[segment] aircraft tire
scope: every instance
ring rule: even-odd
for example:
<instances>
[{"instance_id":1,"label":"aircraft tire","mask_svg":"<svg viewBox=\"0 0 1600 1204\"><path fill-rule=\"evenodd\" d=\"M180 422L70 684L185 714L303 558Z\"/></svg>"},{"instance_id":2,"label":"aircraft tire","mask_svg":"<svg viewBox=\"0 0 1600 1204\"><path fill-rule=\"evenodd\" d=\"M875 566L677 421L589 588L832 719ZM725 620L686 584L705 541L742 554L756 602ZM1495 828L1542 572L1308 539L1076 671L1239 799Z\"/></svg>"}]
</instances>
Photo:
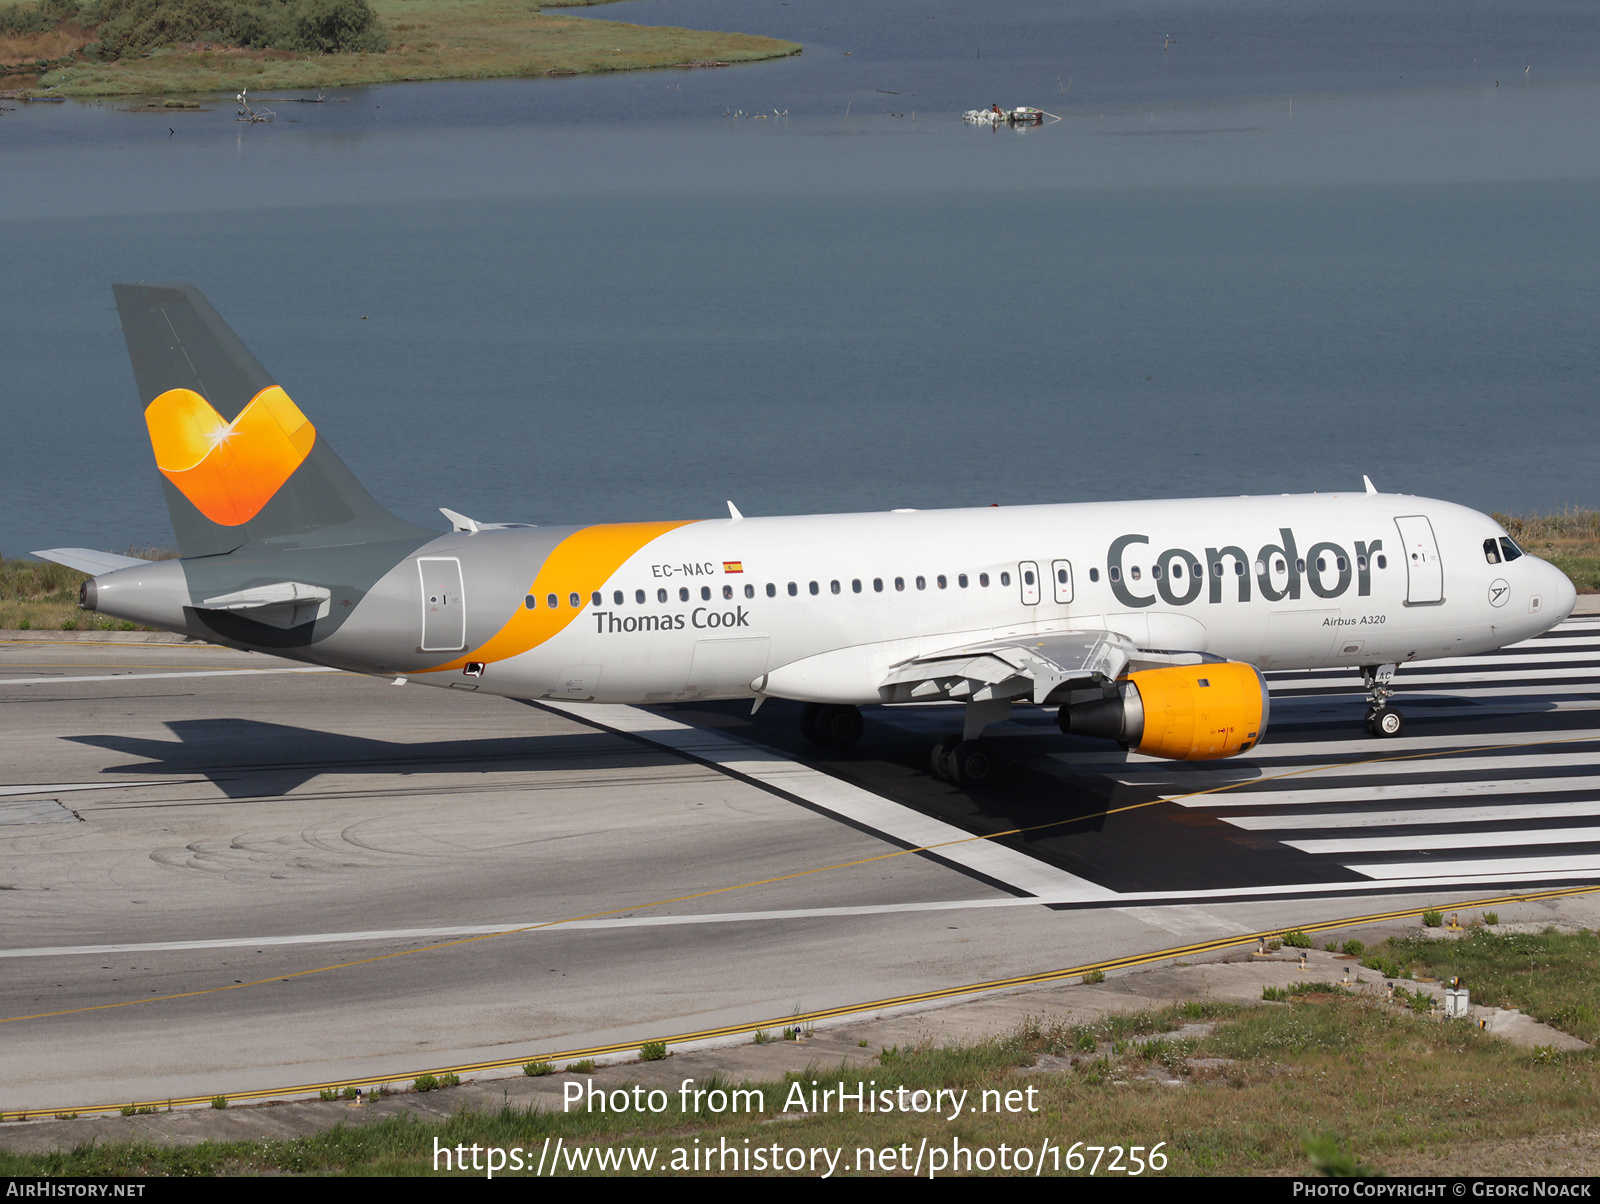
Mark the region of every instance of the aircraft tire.
<instances>
[{"instance_id":1,"label":"aircraft tire","mask_svg":"<svg viewBox=\"0 0 1600 1204\"><path fill-rule=\"evenodd\" d=\"M1404 720L1399 711L1385 707L1373 712L1369 720L1369 728L1374 736L1381 738L1392 738L1401 735L1404 729Z\"/></svg>"},{"instance_id":2,"label":"aircraft tire","mask_svg":"<svg viewBox=\"0 0 1600 1204\"><path fill-rule=\"evenodd\" d=\"M853 747L860 739L864 730L864 724L859 708L847 705L826 705L821 707L814 721L817 742L827 747L842 749Z\"/></svg>"},{"instance_id":3,"label":"aircraft tire","mask_svg":"<svg viewBox=\"0 0 1600 1204\"><path fill-rule=\"evenodd\" d=\"M962 740L959 736L951 735L942 738L933 745L930 757L931 770L934 777L941 781L951 781L951 769L950 756Z\"/></svg>"},{"instance_id":4,"label":"aircraft tire","mask_svg":"<svg viewBox=\"0 0 1600 1204\"><path fill-rule=\"evenodd\" d=\"M987 741L979 739L959 743L949 757L950 777L952 783L961 787L981 787L993 780L998 766L993 750Z\"/></svg>"},{"instance_id":5,"label":"aircraft tire","mask_svg":"<svg viewBox=\"0 0 1600 1204\"><path fill-rule=\"evenodd\" d=\"M817 722L820 713L824 709L821 704L807 703L802 710L799 724L802 737L806 742L814 744L821 743Z\"/></svg>"}]
</instances>

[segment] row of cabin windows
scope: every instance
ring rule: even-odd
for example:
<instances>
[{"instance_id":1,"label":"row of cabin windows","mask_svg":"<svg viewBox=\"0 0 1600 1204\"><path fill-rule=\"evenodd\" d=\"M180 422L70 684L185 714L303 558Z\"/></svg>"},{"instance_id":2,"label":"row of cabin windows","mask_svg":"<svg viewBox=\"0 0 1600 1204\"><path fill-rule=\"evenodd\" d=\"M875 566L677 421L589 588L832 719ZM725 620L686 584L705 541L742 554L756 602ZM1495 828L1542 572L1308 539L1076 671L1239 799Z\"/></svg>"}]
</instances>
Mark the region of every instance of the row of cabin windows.
<instances>
[{"instance_id":1,"label":"row of cabin windows","mask_svg":"<svg viewBox=\"0 0 1600 1204\"><path fill-rule=\"evenodd\" d=\"M1172 561L1170 575L1179 580L1185 575L1185 561ZM1522 554L1509 539L1504 539L1506 561ZM1348 571L1348 560L1342 556L1330 559L1335 570L1341 573ZM735 586L726 583L720 590L723 600L735 600ZM550 609L560 608L561 600L557 593L546 595L545 604ZM835 596L843 593L842 581L835 579L828 583L828 591ZM700 601L712 601L713 587L701 586L698 590ZM955 577L956 586L963 589L970 588L969 574L961 573ZM568 596L569 607L576 608L582 606L582 595L573 591ZM933 578L934 584L941 590L949 587L949 578L941 573ZM677 589L678 601L687 602L693 597L689 586ZM856 595L865 592L862 579L851 579L850 591ZM666 587L655 590L657 603L668 603L670 594ZM799 583L791 581L784 586L788 597L799 596ZM1318 557L1315 562L1316 572L1328 571L1330 558ZM1203 575L1203 566L1198 562L1189 562L1188 571L1197 578ZM590 603L597 607L605 604L603 591L593 591ZM1286 560L1280 557L1273 560L1273 572L1287 572ZM810 596L820 596L821 584L814 580L806 584ZM756 586L746 583L742 588L743 598L756 598ZM527 594L524 605L530 610L540 606L537 595ZM915 589L924 591L929 585L925 575L913 578ZM625 591L614 590L612 597L613 605L625 605ZM977 585L986 588L992 584L987 572L977 574ZM769 582L764 587L766 596L772 598L778 595L778 584ZM647 591L637 588L634 593L635 604L647 603ZM1009 570L998 573L999 585L1008 586L1012 583ZM884 578L873 578L872 592L885 592ZM893 590L903 592L906 588L906 578L894 577ZM1372 561L1379 570L1387 567L1386 556L1380 553ZM1142 571L1138 565L1127 570L1131 580L1141 580ZM1160 579L1163 574L1163 565L1157 564L1150 568L1151 578ZM1213 576L1225 576L1223 561L1212 564ZM1485 542L1485 555L1494 563L1493 539ZM1114 566L1109 569L1110 581L1121 581L1120 569ZM1234 558L1234 574L1244 575L1245 565ZM1254 567L1257 574L1267 573L1266 563L1257 560ZM1307 562L1302 558L1296 560L1296 572L1305 573ZM1368 568L1367 557L1356 557L1357 566L1364 571ZM1090 568L1090 581L1099 582L1099 568ZM1067 571L1061 568L1056 575L1062 584L1067 583ZM1034 585L1034 572L1025 570L1026 585Z\"/></svg>"},{"instance_id":2,"label":"row of cabin windows","mask_svg":"<svg viewBox=\"0 0 1600 1204\"><path fill-rule=\"evenodd\" d=\"M1315 570L1320 573L1328 570L1330 565L1341 574L1349 570L1347 558L1319 556L1315 562ZM1185 573L1185 561L1171 561L1170 574L1173 579L1181 579ZM1287 573L1286 558L1278 557L1272 561L1272 572ZM1203 566L1196 561L1187 563L1188 572L1195 577L1203 576ZM1218 561L1211 565L1213 577L1225 577L1224 562ZM1231 557L1235 576L1244 576L1245 563ZM1381 553L1372 559L1378 570L1387 568L1387 556ZM1151 578L1160 580L1163 575L1163 565L1157 564L1150 567ZM1128 571L1129 578L1136 581L1142 577L1141 567L1133 566ZM1257 575L1266 574L1268 570L1265 562L1258 560L1253 564ZM1109 569L1110 580L1114 582L1122 580L1119 567L1114 566ZM1295 563L1297 572L1307 572L1307 561L1299 557ZM1356 558L1357 567L1364 572L1368 566L1367 557L1361 556ZM1099 570L1091 567L1089 575L1091 581L1099 581Z\"/></svg>"},{"instance_id":3,"label":"row of cabin windows","mask_svg":"<svg viewBox=\"0 0 1600 1204\"><path fill-rule=\"evenodd\" d=\"M548 609L558 609L562 604L560 594L548 593L543 602ZM712 586L700 586L698 592L701 601L710 601L714 598ZM566 602L572 609L583 605L582 594L571 592ZM735 587L726 583L720 591L723 600L735 600ZM679 602L691 602L692 594L690 587L680 587L677 591ZM834 595L843 594L844 588L839 579L828 582L828 591ZM620 606L626 603L626 591L614 590L611 604ZM538 596L530 593L525 598L525 608L537 609L541 603ZM590 603L596 607L604 605L604 591L592 591ZM655 591L657 603L668 603L670 596L669 589L659 588ZM753 583L742 586L743 598L752 599L758 594ZM949 577L941 574L933 579L937 589L949 588ZM865 588L861 579L851 579L850 592L862 594ZM799 583L790 581L785 587L788 597L799 596ZM807 591L813 597L821 594L821 584L817 581L809 581ZM903 592L906 588L906 578L896 576L893 580L893 590ZM634 597L635 604L646 604L647 590L635 589ZM885 579L874 578L871 583L873 592L885 592ZM988 587L992 583L989 573L978 573L977 580L980 587ZM970 584L968 573L955 576L958 588L968 588ZM916 590L926 590L929 580L924 576L916 576L914 582ZM766 583L765 595L770 598L778 596L777 583ZM998 574L1000 586L1010 586L1011 573L1004 571ZM1033 584L1031 572L1026 574L1029 584Z\"/></svg>"}]
</instances>

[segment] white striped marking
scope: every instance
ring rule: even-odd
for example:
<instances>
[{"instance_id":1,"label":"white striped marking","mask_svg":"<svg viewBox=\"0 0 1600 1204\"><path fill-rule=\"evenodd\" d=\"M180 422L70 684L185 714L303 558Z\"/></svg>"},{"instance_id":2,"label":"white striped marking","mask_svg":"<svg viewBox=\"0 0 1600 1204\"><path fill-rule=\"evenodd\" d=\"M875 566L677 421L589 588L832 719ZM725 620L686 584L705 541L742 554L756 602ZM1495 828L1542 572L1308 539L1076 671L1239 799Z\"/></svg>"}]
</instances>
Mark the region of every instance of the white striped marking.
<instances>
[{"instance_id":1,"label":"white striped marking","mask_svg":"<svg viewBox=\"0 0 1600 1204\"><path fill-rule=\"evenodd\" d=\"M1242 829L1256 831L1277 831L1429 825L1581 817L1600 818L1600 798L1548 804L1522 803L1518 804L1451 807L1404 811L1368 811L1331 813L1222 816L1223 821Z\"/></svg>"},{"instance_id":2,"label":"white striped marking","mask_svg":"<svg viewBox=\"0 0 1600 1204\"><path fill-rule=\"evenodd\" d=\"M1315 839L1284 842L1307 853L1327 854L1372 854L1395 850L1424 850L1454 848L1503 848L1507 846L1550 845L1585 843L1600 843L1600 827L1535 829L1511 832L1503 831L1429 834L1425 835L1361 837Z\"/></svg>"},{"instance_id":3,"label":"white striped marking","mask_svg":"<svg viewBox=\"0 0 1600 1204\"><path fill-rule=\"evenodd\" d=\"M235 669L99 675L78 675L20 678L0 678L0 686L13 685L63 684L113 681L117 682L208 677L233 677L259 675L323 673L338 673L344 670L321 666L282 669Z\"/></svg>"}]
</instances>

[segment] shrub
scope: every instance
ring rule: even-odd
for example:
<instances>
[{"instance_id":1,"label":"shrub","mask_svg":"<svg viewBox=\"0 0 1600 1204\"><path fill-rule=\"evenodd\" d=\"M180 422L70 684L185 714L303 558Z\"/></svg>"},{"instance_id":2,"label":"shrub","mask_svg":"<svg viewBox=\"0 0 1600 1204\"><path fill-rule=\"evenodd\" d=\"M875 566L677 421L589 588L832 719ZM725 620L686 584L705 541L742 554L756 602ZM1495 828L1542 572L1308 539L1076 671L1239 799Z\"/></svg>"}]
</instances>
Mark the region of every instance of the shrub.
<instances>
[{"instance_id":1,"label":"shrub","mask_svg":"<svg viewBox=\"0 0 1600 1204\"><path fill-rule=\"evenodd\" d=\"M360 1098L360 1089L354 1086L346 1086L342 1092L342 1097L347 1100L356 1100Z\"/></svg>"},{"instance_id":2,"label":"shrub","mask_svg":"<svg viewBox=\"0 0 1600 1204\"><path fill-rule=\"evenodd\" d=\"M1082 975L1082 981L1084 985L1093 985L1105 982L1105 973L1100 970L1094 970Z\"/></svg>"},{"instance_id":3,"label":"shrub","mask_svg":"<svg viewBox=\"0 0 1600 1204\"><path fill-rule=\"evenodd\" d=\"M1422 922L1425 927L1436 928L1443 926L1443 916L1440 911L1431 909L1423 912L1422 917Z\"/></svg>"},{"instance_id":4,"label":"shrub","mask_svg":"<svg viewBox=\"0 0 1600 1204\"><path fill-rule=\"evenodd\" d=\"M596 1062L592 1058L578 1061L571 1063L565 1068L567 1073L591 1074L596 1070Z\"/></svg>"},{"instance_id":5,"label":"shrub","mask_svg":"<svg viewBox=\"0 0 1600 1204\"><path fill-rule=\"evenodd\" d=\"M523 1065L523 1073L530 1077L540 1077L549 1075L553 1073L553 1067L549 1061L534 1061Z\"/></svg>"},{"instance_id":6,"label":"shrub","mask_svg":"<svg viewBox=\"0 0 1600 1204\"><path fill-rule=\"evenodd\" d=\"M435 1090L441 1085L439 1079L431 1073L422 1075L415 1079L413 1083L413 1091L423 1093Z\"/></svg>"},{"instance_id":7,"label":"shrub","mask_svg":"<svg viewBox=\"0 0 1600 1204\"><path fill-rule=\"evenodd\" d=\"M1359 957L1364 953L1365 949L1364 943L1359 940L1352 939L1344 942L1341 950L1344 954Z\"/></svg>"},{"instance_id":8,"label":"shrub","mask_svg":"<svg viewBox=\"0 0 1600 1204\"><path fill-rule=\"evenodd\" d=\"M1489 912L1487 911L1483 913L1483 922L1487 925L1494 926L1499 924L1499 917L1497 912Z\"/></svg>"},{"instance_id":9,"label":"shrub","mask_svg":"<svg viewBox=\"0 0 1600 1204\"><path fill-rule=\"evenodd\" d=\"M1284 933L1281 938L1284 944L1294 948L1308 949L1312 947L1312 939L1302 930L1296 929Z\"/></svg>"},{"instance_id":10,"label":"shrub","mask_svg":"<svg viewBox=\"0 0 1600 1204\"><path fill-rule=\"evenodd\" d=\"M228 1108L228 1098L224 1095L217 1095L211 1099L211 1108L221 1110Z\"/></svg>"},{"instance_id":11,"label":"shrub","mask_svg":"<svg viewBox=\"0 0 1600 1204\"><path fill-rule=\"evenodd\" d=\"M325 1088L320 1090L319 1097L322 1101L336 1101L339 1097L340 1093L337 1088Z\"/></svg>"},{"instance_id":12,"label":"shrub","mask_svg":"<svg viewBox=\"0 0 1600 1204\"><path fill-rule=\"evenodd\" d=\"M647 1062L661 1060L667 1058L667 1047L665 1041L653 1041L645 1043L641 1048L639 1060Z\"/></svg>"}]
</instances>

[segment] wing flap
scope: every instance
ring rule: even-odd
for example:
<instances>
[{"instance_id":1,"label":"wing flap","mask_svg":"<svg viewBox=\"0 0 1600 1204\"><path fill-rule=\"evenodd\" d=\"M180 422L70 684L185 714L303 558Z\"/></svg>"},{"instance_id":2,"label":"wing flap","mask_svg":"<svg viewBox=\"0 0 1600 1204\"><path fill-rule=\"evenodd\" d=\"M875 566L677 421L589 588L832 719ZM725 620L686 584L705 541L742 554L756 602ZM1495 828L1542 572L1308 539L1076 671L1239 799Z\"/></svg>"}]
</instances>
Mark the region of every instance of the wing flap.
<instances>
[{"instance_id":1,"label":"wing flap","mask_svg":"<svg viewBox=\"0 0 1600 1204\"><path fill-rule=\"evenodd\" d=\"M935 700L978 701L1027 698L1039 705L1061 688L1075 684L1082 688L1106 685L1121 676L1133 659L1147 657L1116 633L1101 631L1059 633L979 643L921 656L892 667L879 690L886 702L931 701Z\"/></svg>"}]
</instances>

